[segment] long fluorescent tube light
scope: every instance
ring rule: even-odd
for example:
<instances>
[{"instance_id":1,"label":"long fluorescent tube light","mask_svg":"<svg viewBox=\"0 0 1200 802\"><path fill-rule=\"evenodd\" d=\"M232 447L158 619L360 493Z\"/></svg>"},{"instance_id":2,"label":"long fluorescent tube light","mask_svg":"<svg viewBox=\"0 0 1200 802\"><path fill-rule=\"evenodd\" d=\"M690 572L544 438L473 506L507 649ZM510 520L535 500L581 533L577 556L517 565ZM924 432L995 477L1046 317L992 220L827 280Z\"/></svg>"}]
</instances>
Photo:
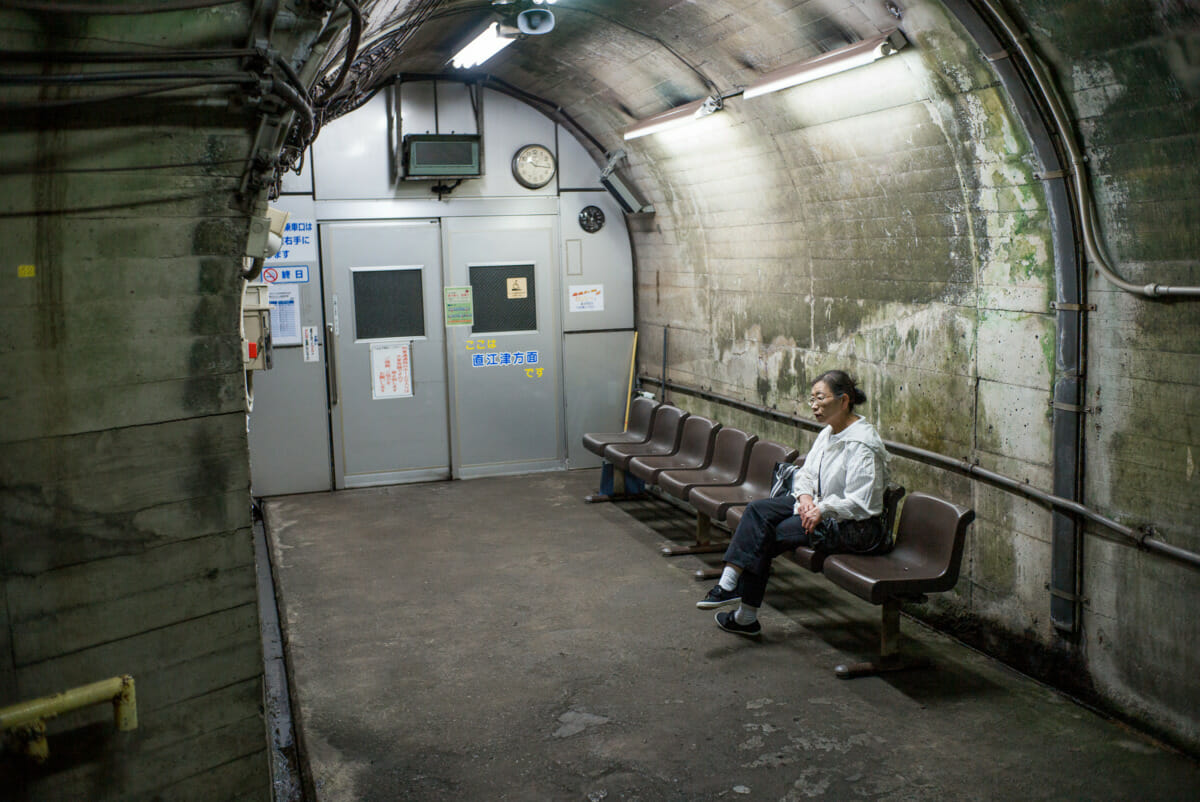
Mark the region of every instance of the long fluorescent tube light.
<instances>
[{"instance_id":1,"label":"long fluorescent tube light","mask_svg":"<svg viewBox=\"0 0 1200 802\"><path fill-rule=\"evenodd\" d=\"M886 34L860 41L838 49L821 54L805 61L776 70L765 75L757 81L744 89L743 97L750 98L783 89L869 64L904 47L907 42L900 30L896 29Z\"/></svg>"},{"instance_id":2,"label":"long fluorescent tube light","mask_svg":"<svg viewBox=\"0 0 1200 802\"><path fill-rule=\"evenodd\" d=\"M627 128L623 135L624 140L630 140L686 124L709 115L723 107L723 100L715 95L707 98L682 105L642 120Z\"/></svg>"},{"instance_id":3,"label":"long fluorescent tube light","mask_svg":"<svg viewBox=\"0 0 1200 802\"><path fill-rule=\"evenodd\" d=\"M461 69L467 69L484 63L514 41L515 37L505 37L500 34L498 22L493 22L474 39L459 51L451 60L453 67Z\"/></svg>"}]
</instances>

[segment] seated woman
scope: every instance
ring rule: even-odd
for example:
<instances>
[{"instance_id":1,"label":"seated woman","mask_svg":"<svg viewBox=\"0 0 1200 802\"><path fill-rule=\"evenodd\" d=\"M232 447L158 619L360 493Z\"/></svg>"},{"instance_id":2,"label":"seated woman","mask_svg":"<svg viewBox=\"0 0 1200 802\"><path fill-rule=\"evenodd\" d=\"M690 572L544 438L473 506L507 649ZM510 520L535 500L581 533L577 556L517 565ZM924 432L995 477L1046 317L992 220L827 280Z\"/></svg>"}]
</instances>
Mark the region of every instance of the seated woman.
<instances>
[{"instance_id":1,"label":"seated woman","mask_svg":"<svg viewBox=\"0 0 1200 802\"><path fill-rule=\"evenodd\" d=\"M870 553L887 548L890 536L882 526L883 497L888 481L889 454L873 425L853 411L856 405L866 402L866 396L847 373L836 369L822 374L812 385L809 403L815 419L824 425L801 467L795 472L791 494L750 502L724 555L725 567L719 582L696 607L710 609L741 602L736 612L717 612L716 621L721 630L756 637L762 632L756 614L762 603L773 558L804 544L828 552Z\"/></svg>"}]
</instances>

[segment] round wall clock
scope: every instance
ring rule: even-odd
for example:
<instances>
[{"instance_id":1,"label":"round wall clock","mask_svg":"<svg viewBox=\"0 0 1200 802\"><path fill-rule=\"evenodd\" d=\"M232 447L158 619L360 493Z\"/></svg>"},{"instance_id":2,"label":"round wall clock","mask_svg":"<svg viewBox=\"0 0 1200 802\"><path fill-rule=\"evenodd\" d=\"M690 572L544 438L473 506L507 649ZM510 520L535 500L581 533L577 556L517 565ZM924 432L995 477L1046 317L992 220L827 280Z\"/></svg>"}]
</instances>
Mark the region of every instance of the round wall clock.
<instances>
[{"instance_id":1,"label":"round wall clock","mask_svg":"<svg viewBox=\"0 0 1200 802\"><path fill-rule=\"evenodd\" d=\"M556 162L553 154L545 145L531 144L519 148L514 155L512 161L512 172L515 180L523 186L530 189L538 189L548 184L553 178L556 172Z\"/></svg>"},{"instance_id":2,"label":"round wall clock","mask_svg":"<svg viewBox=\"0 0 1200 802\"><path fill-rule=\"evenodd\" d=\"M594 205L589 205L580 212L578 219L580 227L586 232L591 233L596 233L602 228L605 222L605 217L603 211L598 207Z\"/></svg>"}]
</instances>

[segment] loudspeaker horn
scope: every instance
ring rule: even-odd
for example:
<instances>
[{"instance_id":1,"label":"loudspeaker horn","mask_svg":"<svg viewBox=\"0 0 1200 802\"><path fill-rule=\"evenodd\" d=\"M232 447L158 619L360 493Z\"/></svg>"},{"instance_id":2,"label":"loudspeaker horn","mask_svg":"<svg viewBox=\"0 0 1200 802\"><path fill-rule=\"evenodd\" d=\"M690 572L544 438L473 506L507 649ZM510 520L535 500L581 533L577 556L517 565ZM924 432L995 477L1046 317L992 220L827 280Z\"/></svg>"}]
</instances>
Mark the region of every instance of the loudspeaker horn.
<instances>
[{"instance_id":1,"label":"loudspeaker horn","mask_svg":"<svg viewBox=\"0 0 1200 802\"><path fill-rule=\"evenodd\" d=\"M540 35L548 33L554 29L555 19L551 11L544 9L529 9L518 13L516 20L518 29L523 33L529 35Z\"/></svg>"}]
</instances>

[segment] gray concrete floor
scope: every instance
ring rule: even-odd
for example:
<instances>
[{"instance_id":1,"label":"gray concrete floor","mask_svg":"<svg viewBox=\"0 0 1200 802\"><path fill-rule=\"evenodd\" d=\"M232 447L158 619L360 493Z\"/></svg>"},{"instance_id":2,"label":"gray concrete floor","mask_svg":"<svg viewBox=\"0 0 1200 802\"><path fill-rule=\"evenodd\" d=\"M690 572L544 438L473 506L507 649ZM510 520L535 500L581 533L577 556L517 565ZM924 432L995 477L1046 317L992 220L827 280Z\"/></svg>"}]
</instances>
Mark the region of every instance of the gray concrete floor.
<instances>
[{"instance_id":1,"label":"gray concrete floor","mask_svg":"<svg viewBox=\"0 0 1200 802\"><path fill-rule=\"evenodd\" d=\"M936 669L841 681L830 670L838 663L869 656L876 645L879 610L792 566L781 565L768 592L762 643L721 632L694 604L709 587L691 578L701 559L659 557L660 542L688 542L693 519L659 500L587 505L580 499L596 487L595 470L274 498L266 502L266 519L291 668L299 737L319 800L788 800L864 798L886 800L1180 800L1200 795L1200 765L906 619L906 649L934 658Z\"/></svg>"}]
</instances>

